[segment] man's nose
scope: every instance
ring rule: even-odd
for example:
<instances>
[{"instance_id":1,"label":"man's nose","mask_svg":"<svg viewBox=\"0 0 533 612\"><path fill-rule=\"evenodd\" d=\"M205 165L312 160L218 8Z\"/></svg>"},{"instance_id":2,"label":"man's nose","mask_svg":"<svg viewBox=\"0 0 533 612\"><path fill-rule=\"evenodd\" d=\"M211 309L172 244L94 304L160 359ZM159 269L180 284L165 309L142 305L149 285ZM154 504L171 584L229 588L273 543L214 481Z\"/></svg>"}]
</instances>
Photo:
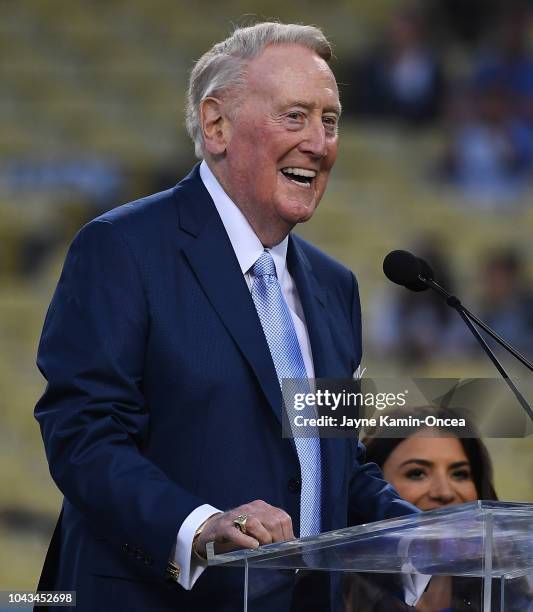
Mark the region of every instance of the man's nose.
<instances>
[{"instance_id":1,"label":"man's nose","mask_svg":"<svg viewBox=\"0 0 533 612\"><path fill-rule=\"evenodd\" d=\"M446 475L434 475L431 482L429 492L429 497L434 500L443 505L452 504L456 499L456 493L452 484Z\"/></svg>"},{"instance_id":2,"label":"man's nose","mask_svg":"<svg viewBox=\"0 0 533 612\"><path fill-rule=\"evenodd\" d=\"M312 118L309 122L305 129L304 139L302 141L299 146L300 150L317 158L321 158L327 156L327 141L325 128L321 118Z\"/></svg>"}]
</instances>

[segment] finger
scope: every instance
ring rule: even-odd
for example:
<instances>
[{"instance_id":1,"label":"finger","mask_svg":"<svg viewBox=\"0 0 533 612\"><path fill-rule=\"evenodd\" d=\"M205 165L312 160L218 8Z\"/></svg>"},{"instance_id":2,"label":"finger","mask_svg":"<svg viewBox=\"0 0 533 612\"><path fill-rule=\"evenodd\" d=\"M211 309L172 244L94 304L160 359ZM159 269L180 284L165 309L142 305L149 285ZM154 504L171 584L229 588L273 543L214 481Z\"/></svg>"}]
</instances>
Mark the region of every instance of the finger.
<instances>
[{"instance_id":1,"label":"finger","mask_svg":"<svg viewBox=\"0 0 533 612\"><path fill-rule=\"evenodd\" d=\"M270 516L263 517L262 520L264 526L270 534L272 542L278 542L283 541L284 537L282 526L280 521L277 515L268 515Z\"/></svg>"},{"instance_id":2,"label":"finger","mask_svg":"<svg viewBox=\"0 0 533 612\"><path fill-rule=\"evenodd\" d=\"M292 521L289 515L281 509L273 508L272 509L268 516L262 519L262 521L265 526L270 532L274 542L279 542L294 538L294 535L292 531Z\"/></svg>"},{"instance_id":3,"label":"finger","mask_svg":"<svg viewBox=\"0 0 533 612\"><path fill-rule=\"evenodd\" d=\"M252 516L249 516L246 523L246 533L251 536L255 538L261 545L266 544L271 544L274 540L273 536L269 529L257 518Z\"/></svg>"},{"instance_id":4,"label":"finger","mask_svg":"<svg viewBox=\"0 0 533 612\"><path fill-rule=\"evenodd\" d=\"M270 534L273 542L276 542L295 539L291 516L283 510L269 504L263 500L258 499L233 509L230 513L235 514L252 515L259 520ZM250 531L249 524L251 523L247 522L247 531ZM270 542L261 540L261 544Z\"/></svg>"},{"instance_id":5,"label":"finger","mask_svg":"<svg viewBox=\"0 0 533 612\"><path fill-rule=\"evenodd\" d=\"M241 506L232 510L232 512L237 512L248 517L246 524L246 532L256 537L261 544L267 544L280 540L282 533L280 528L273 516L277 512L277 508L273 507L262 500L255 500L247 504Z\"/></svg>"},{"instance_id":6,"label":"finger","mask_svg":"<svg viewBox=\"0 0 533 612\"><path fill-rule=\"evenodd\" d=\"M251 514L255 516L262 514L266 514L270 512L275 509L275 508L263 500L255 500L239 508L243 510L242 514Z\"/></svg>"},{"instance_id":7,"label":"finger","mask_svg":"<svg viewBox=\"0 0 533 612\"><path fill-rule=\"evenodd\" d=\"M293 530L292 522L292 518L286 513L282 511L282 514L280 518L280 522L284 540L291 540L295 539L295 536Z\"/></svg>"},{"instance_id":8,"label":"finger","mask_svg":"<svg viewBox=\"0 0 533 612\"><path fill-rule=\"evenodd\" d=\"M217 550L222 548L226 551L238 549L240 548L253 549L257 548L259 544L258 540L251 536L243 533L232 525L226 525L224 529L217 533L215 540L215 549Z\"/></svg>"}]
</instances>

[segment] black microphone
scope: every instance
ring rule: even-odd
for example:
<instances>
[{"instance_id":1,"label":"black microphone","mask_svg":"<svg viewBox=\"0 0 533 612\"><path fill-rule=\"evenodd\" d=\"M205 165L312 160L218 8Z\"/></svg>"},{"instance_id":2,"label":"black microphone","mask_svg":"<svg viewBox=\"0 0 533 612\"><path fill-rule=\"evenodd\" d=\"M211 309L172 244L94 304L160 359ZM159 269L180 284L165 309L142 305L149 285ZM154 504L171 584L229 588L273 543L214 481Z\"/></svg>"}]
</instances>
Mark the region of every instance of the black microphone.
<instances>
[{"instance_id":1,"label":"black microphone","mask_svg":"<svg viewBox=\"0 0 533 612\"><path fill-rule=\"evenodd\" d=\"M418 292L431 288L443 297L448 305L457 311L507 383L530 418L533 422L533 411L514 384L497 358L493 353L473 323L477 325L495 340L531 371L533 371L533 365L513 347L497 334L477 317L463 306L460 300L434 281L434 276L431 266L424 260L404 250L396 250L389 253L385 258L383 264L383 270L388 279L413 291Z\"/></svg>"},{"instance_id":2,"label":"black microphone","mask_svg":"<svg viewBox=\"0 0 533 612\"><path fill-rule=\"evenodd\" d=\"M434 276L431 266L424 260L404 250L394 250L385 257L383 264L383 270L388 279L397 284L404 286L412 291L418 292L427 290L430 286L422 280L421 276L427 280L433 280Z\"/></svg>"}]
</instances>

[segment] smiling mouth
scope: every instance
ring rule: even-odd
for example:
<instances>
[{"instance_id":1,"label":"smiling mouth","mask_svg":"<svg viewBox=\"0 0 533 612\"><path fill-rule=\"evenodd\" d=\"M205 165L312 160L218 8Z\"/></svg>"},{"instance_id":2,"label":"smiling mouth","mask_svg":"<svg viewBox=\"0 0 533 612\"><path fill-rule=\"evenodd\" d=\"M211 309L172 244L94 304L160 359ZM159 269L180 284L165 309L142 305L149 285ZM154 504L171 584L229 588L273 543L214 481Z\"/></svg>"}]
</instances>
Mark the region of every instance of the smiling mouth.
<instances>
[{"instance_id":1,"label":"smiling mouth","mask_svg":"<svg viewBox=\"0 0 533 612\"><path fill-rule=\"evenodd\" d=\"M287 167L280 170L285 178L298 185L305 188L310 188L313 182L317 175L317 172L313 170L308 170L303 168L291 167Z\"/></svg>"}]
</instances>

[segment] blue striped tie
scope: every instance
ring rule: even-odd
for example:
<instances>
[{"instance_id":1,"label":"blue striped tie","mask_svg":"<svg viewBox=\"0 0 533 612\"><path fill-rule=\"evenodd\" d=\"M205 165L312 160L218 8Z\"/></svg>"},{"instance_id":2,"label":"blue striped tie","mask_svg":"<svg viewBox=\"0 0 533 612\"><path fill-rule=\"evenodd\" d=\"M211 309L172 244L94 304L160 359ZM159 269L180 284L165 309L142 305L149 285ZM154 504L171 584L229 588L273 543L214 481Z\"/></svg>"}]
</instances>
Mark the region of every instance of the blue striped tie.
<instances>
[{"instance_id":1,"label":"blue striped tie","mask_svg":"<svg viewBox=\"0 0 533 612\"><path fill-rule=\"evenodd\" d=\"M282 293L281 287L278 281L274 262L269 252L265 251L250 269L253 279L251 294L268 344L280 385L283 379L308 379L296 332L290 312ZM295 437L294 440L300 464L302 486L301 490L300 523L300 538L320 533L321 519L321 482L320 439L316 437Z\"/></svg>"}]
</instances>

